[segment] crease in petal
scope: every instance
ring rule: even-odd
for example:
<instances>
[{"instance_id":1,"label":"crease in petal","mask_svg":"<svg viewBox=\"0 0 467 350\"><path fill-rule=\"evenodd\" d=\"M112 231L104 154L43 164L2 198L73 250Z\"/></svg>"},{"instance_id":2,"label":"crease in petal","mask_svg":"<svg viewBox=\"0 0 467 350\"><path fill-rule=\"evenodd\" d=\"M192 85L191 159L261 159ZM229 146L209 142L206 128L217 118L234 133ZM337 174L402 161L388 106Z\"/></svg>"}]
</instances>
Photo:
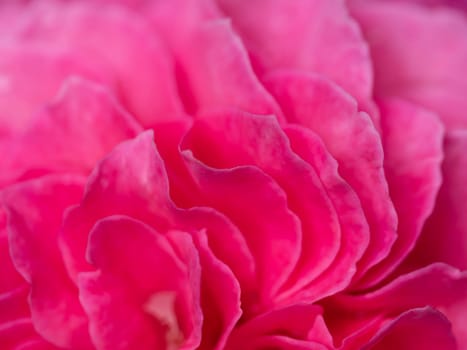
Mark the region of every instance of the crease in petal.
<instances>
[{"instance_id":1,"label":"crease in petal","mask_svg":"<svg viewBox=\"0 0 467 350\"><path fill-rule=\"evenodd\" d=\"M80 176L66 175L56 175L42 178L22 183L9 187L1 193L0 197L7 209L9 241L13 263L18 271L30 285L29 302L32 320L34 327L40 335L56 346L87 349L91 347L87 326L87 319L78 300L77 290L67 276L57 244L57 237L64 210L69 206L79 201L83 188L83 180Z\"/></svg>"},{"instance_id":2,"label":"crease in petal","mask_svg":"<svg viewBox=\"0 0 467 350\"><path fill-rule=\"evenodd\" d=\"M78 77L73 77L65 81L60 91L52 102L38 113L29 127L22 132L0 142L0 148L4 149L6 157L2 174L0 181L7 184L20 178L31 177L50 172L75 172L87 175L97 161L121 141L136 136L143 129L119 105L106 89L106 88Z\"/></svg>"},{"instance_id":3,"label":"crease in petal","mask_svg":"<svg viewBox=\"0 0 467 350\"><path fill-rule=\"evenodd\" d=\"M235 170L240 172L240 167L255 166L276 181L287 197L287 206L301 221L302 248L301 257L285 288L298 289L309 282L329 265L339 249L339 241L340 231L336 214L318 176L312 167L294 153L286 136L272 117L258 116L235 112L227 112L223 114L211 115L196 121L184 140L182 147L191 153L186 156L194 157L205 164L204 169L196 172L197 178L208 172L214 174L216 168L219 174L229 172L233 182ZM210 186L212 182L205 179L200 187L200 191L206 186ZM220 190L211 189L211 197L217 193L224 193ZM221 130L229 130L228 135L223 135ZM216 205L222 205L220 196ZM255 222L254 217L248 221Z\"/></svg>"},{"instance_id":4,"label":"crease in petal","mask_svg":"<svg viewBox=\"0 0 467 350\"><path fill-rule=\"evenodd\" d=\"M337 161L339 165L339 174L353 189L359 198L370 228L370 239L369 244L363 256L358 263L358 269L354 280L358 285L358 279L372 266L384 259L389 252L396 238L397 216L392 202L389 196L389 191L383 168L383 150L380 137L369 117L364 113L358 112L357 105L353 98L327 79L319 75L313 74L300 74L290 71L282 71L269 75L265 81L266 85L280 105L289 122L301 125L312 130L321 138L329 152Z\"/></svg>"},{"instance_id":5,"label":"crease in petal","mask_svg":"<svg viewBox=\"0 0 467 350\"><path fill-rule=\"evenodd\" d=\"M242 37L261 78L267 73L283 69L293 69L305 72L314 72L322 74L336 82L361 102L368 103L372 89L372 73L371 62L367 46L356 23L347 12L345 2L340 0L321 1L317 0L300 0L296 1L278 0L269 1L257 0L246 2L231 0L218 0L219 7L232 19L235 28Z\"/></svg>"},{"instance_id":6,"label":"crease in petal","mask_svg":"<svg viewBox=\"0 0 467 350\"><path fill-rule=\"evenodd\" d=\"M437 116L419 107L398 99L387 99L379 102L381 113L382 139L385 152L384 167L391 197L398 215L398 236L389 254L382 262L370 269L360 283L360 287L370 283L374 284L380 281L396 268L401 261L411 252L416 243L427 218L432 213L437 195L442 182L441 177L441 164L443 157L443 143L444 129Z\"/></svg>"}]
</instances>

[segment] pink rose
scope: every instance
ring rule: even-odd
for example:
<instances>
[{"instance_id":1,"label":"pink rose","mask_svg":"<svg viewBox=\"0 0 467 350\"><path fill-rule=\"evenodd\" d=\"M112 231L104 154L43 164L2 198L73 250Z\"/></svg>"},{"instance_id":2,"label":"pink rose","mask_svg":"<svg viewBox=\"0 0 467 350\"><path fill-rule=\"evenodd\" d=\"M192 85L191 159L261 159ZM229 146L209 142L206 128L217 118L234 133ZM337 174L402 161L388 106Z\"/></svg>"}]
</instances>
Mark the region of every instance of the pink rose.
<instances>
[{"instance_id":1,"label":"pink rose","mask_svg":"<svg viewBox=\"0 0 467 350\"><path fill-rule=\"evenodd\" d=\"M339 349L344 350L467 349L467 219L463 212L467 166L467 6L463 1L369 0L238 0L42 1L5 1L0 4L0 313L0 348L5 350L224 349Z\"/></svg>"}]
</instances>

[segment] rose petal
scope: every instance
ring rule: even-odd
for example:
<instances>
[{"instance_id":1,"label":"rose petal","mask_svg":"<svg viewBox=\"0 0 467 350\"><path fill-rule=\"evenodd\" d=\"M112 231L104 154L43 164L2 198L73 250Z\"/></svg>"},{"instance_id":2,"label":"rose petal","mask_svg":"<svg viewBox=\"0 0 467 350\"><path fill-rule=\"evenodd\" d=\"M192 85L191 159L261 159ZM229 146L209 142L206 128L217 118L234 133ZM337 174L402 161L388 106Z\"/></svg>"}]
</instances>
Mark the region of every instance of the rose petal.
<instances>
[{"instance_id":1,"label":"rose petal","mask_svg":"<svg viewBox=\"0 0 467 350\"><path fill-rule=\"evenodd\" d=\"M267 348L274 345L277 346L281 344L283 349L326 349L331 348L332 339L325 329L320 316L321 310L318 306L309 304L305 305L297 304L292 306L267 312L247 321L247 322L236 328L229 339L226 349L237 349L241 348L250 349Z\"/></svg>"},{"instance_id":2,"label":"rose petal","mask_svg":"<svg viewBox=\"0 0 467 350\"><path fill-rule=\"evenodd\" d=\"M209 166L219 169L228 169L240 166L256 166L274 179L287 195L287 207L300 218L303 235L301 257L292 276L288 280L287 284L284 288L296 290L307 284L329 265L339 249L340 230L334 209L314 169L294 153L290 147L288 139L273 118L252 115L235 112L213 115L209 115L196 122L181 146L194 152L194 156ZM254 222L259 219L251 217L249 221ZM231 177L234 177L235 169L232 169ZM229 130L226 136L223 130ZM204 185L199 185L202 192ZM252 205L259 206L259 201ZM203 172L197 176L205 176ZM241 220L247 222L244 216Z\"/></svg>"},{"instance_id":3,"label":"rose petal","mask_svg":"<svg viewBox=\"0 0 467 350\"><path fill-rule=\"evenodd\" d=\"M275 113L280 119L281 113L275 102L259 82L252 69L246 52L239 37L234 33L228 20L223 18L211 1L174 0L169 2L156 2L151 4L149 12L157 28L162 32L173 52L177 62L177 77L181 94L187 109L190 113L201 113L230 106L254 113L263 114Z\"/></svg>"},{"instance_id":4,"label":"rose petal","mask_svg":"<svg viewBox=\"0 0 467 350\"><path fill-rule=\"evenodd\" d=\"M377 310L385 312L399 312L409 308L422 307L426 305L441 306L446 306L463 299L467 298L467 272L463 272L448 265L441 263L435 263L424 268L398 277L387 285L376 290L362 295L356 295L344 294L337 296L332 300L344 309L354 310L358 309L362 313L366 310ZM423 287L423 293L419 292Z\"/></svg>"},{"instance_id":5,"label":"rose petal","mask_svg":"<svg viewBox=\"0 0 467 350\"><path fill-rule=\"evenodd\" d=\"M303 0L293 1L281 0L267 1L257 0L245 2L233 0L217 0L219 6L227 15L233 19L233 23L243 39L261 76L263 72L267 72L278 69L297 69L309 72L319 72L333 80L361 101L368 99L371 93L372 85L371 62L366 44L362 38L359 29L347 12L343 1L335 0L326 1L314 0Z\"/></svg>"},{"instance_id":6,"label":"rose petal","mask_svg":"<svg viewBox=\"0 0 467 350\"><path fill-rule=\"evenodd\" d=\"M454 311L453 307L467 298L467 273L458 270L448 265L440 263L435 263L424 268L398 277L388 284L373 291L358 295L344 294L337 295L325 302L326 320L337 340L346 338L344 342L344 349L360 349L361 342L369 339L386 319L391 319L396 315L409 309L431 305L442 310ZM455 330L461 334L466 320L465 315L450 319L454 324Z\"/></svg>"},{"instance_id":7,"label":"rose petal","mask_svg":"<svg viewBox=\"0 0 467 350\"><path fill-rule=\"evenodd\" d=\"M2 311L0 315L0 328L3 327L2 325L17 319L24 319L30 317L30 313L27 301L27 299L29 292L29 286L25 284L13 290L0 294L0 308Z\"/></svg>"},{"instance_id":8,"label":"rose petal","mask_svg":"<svg viewBox=\"0 0 467 350\"><path fill-rule=\"evenodd\" d=\"M467 221L464 204L467 197L465 182L467 169L467 159L465 151L467 147L467 131L461 131L451 132L446 135L444 146L445 158L442 166L443 174L443 181L433 214L428 220L417 244L409 259L408 266L423 266L432 261L442 261L464 270L467 269Z\"/></svg>"},{"instance_id":9,"label":"rose petal","mask_svg":"<svg viewBox=\"0 0 467 350\"><path fill-rule=\"evenodd\" d=\"M108 6L99 8L89 2L60 3L56 2L38 3L17 15L18 19L10 30L14 40L22 40L31 44L48 43L63 49L71 48L79 59L91 63L96 69L112 79L123 103L146 128L155 122L181 116L183 112L176 90L173 63L170 56L158 38L157 34L143 18L118 6Z\"/></svg>"},{"instance_id":10,"label":"rose petal","mask_svg":"<svg viewBox=\"0 0 467 350\"><path fill-rule=\"evenodd\" d=\"M436 350L440 349L453 350L457 349L456 341L451 331L451 326L448 320L439 312L429 307L421 309L416 309L405 312L385 327L367 344L361 350L388 350L392 349L411 350L416 348L430 350Z\"/></svg>"},{"instance_id":11,"label":"rose petal","mask_svg":"<svg viewBox=\"0 0 467 350\"><path fill-rule=\"evenodd\" d=\"M359 199L351 188L338 174L338 164L329 154L321 140L311 130L295 125L289 125L284 129L290 140L292 149L315 169L337 213L342 234L339 251L332 263L325 271L310 283L297 292L293 297L297 301L304 301L311 302L335 293L342 290L348 286L356 270L356 264L364 252L368 244L369 234L368 225L364 216Z\"/></svg>"},{"instance_id":12,"label":"rose petal","mask_svg":"<svg viewBox=\"0 0 467 350\"><path fill-rule=\"evenodd\" d=\"M60 237L60 245L70 277L75 281L78 272L89 270L91 266L83 259L88 239L88 234L96 221L107 216L120 214L130 216L149 224L159 230L164 231L170 227L188 231L205 229L214 253L230 266L242 284L242 290L247 296L254 283L255 269L251 253L237 228L225 217L211 208L193 208L187 211L176 208L170 198L167 177L163 162L155 147L152 132L146 131L133 140L127 141L118 146L100 163L91 176L87 185L87 190L80 205L73 208L67 213Z\"/></svg>"},{"instance_id":13,"label":"rose petal","mask_svg":"<svg viewBox=\"0 0 467 350\"><path fill-rule=\"evenodd\" d=\"M59 348L54 347L54 346L47 343L41 339L37 339L37 340L26 341L12 349L13 350L56 350Z\"/></svg>"},{"instance_id":14,"label":"rose petal","mask_svg":"<svg viewBox=\"0 0 467 350\"><path fill-rule=\"evenodd\" d=\"M448 129L467 127L465 115L467 104L464 92L467 88L467 23L463 15L448 9L430 9L419 5L399 2L351 2L352 14L358 21L369 44L375 70L375 92L377 96L399 96L433 110L441 116Z\"/></svg>"},{"instance_id":15,"label":"rose petal","mask_svg":"<svg viewBox=\"0 0 467 350\"><path fill-rule=\"evenodd\" d=\"M7 349L13 349L16 345L21 344L24 340L28 340L35 337L35 332L31 322L30 318L19 319L1 324L0 331L0 339L2 346Z\"/></svg>"},{"instance_id":16,"label":"rose petal","mask_svg":"<svg viewBox=\"0 0 467 350\"><path fill-rule=\"evenodd\" d=\"M22 175L33 176L37 173L50 172L77 172L87 174L98 160L118 143L126 139L131 138L141 131L141 127L118 105L105 88L78 78L73 78L66 81L55 101L37 115L34 121L23 133L19 133L9 139L0 142L0 149L3 149L6 157L1 177L1 182L6 183L13 181Z\"/></svg>"},{"instance_id":17,"label":"rose petal","mask_svg":"<svg viewBox=\"0 0 467 350\"><path fill-rule=\"evenodd\" d=\"M381 262L368 271L361 284L378 282L384 278L413 248L419 236L426 219L432 212L437 193L441 183L441 163L443 156L442 142L443 136L443 127L437 116L416 106L401 100L392 99L380 102L383 146L385 151L384 165L391 196L398 214L398 236L388 256Z\"/></svg>"},{"instance_id":18,"label":"rose petal","mask_svg":"<svg viewBox=\"0 0 467 350\"><path fill-rule=\"evenodd\" d=\"M60 347L82 348L86 349L90 347L90 343L87 327L87 321L77 297L77 292L67 275L56 243L63 212L69 206L78 201L82 193L83 178L63 175L57 176L43 177L37 180L23 183L10 187L1 193L1 199L7 208L9 237L12 259L16 268L31 285L30 304L33 324L38 333L52 343Z\"/></svg>"},{"instance_id":19,"label":"rose petal","mask_svg":"<svg viewBox=\"0 0 467 350\"><path fill-rule=\"evenodd\" d=\"M199 342L201 327L201 316L199 308L199 273L199 262L192 266L188 265L180 253L175 252L167 238L138 221L123 216L113 216L99 221L90 233L87 255L90 262L99 270L95 272L81 274L79 279L80 299L90 319L90 330L93 341L98 349L123 349L136 347L140 349L171 348L184 344L187 349L196 347ZM165 295L169 297L169 293L174 297L172 305L166 307L152 305ZM184 240L178 240L179 249L184 249ZM192 242L188 250L194 250Z\"/></svg>"},{"instance_id":20,"label":"rose petal","mask_svg":"<svg viewBox=\"0 0 467 350\"><path fill-rule=\"evenodd\" d=\"M15 289L20 288L24 285L24 280L15 268L11 259L9 247L7 227L7 215L6 210L0 203L0 266L2 266L0 273L0 296L11 291Z\"/></svg>"},{"instance_id":21,"label":"rose petal","mask_svg":"<svg viewBox=\"0 0 467 350\"><path fill-rule=\"evenodd\" d=\"M56 49L48 45L27 45L23 43L14 42L10 44L2 43L0 49L0 132L20 132L29 127L36 111L46 102L51 100L59 90L63 81L72 76L76 75L100 82L107 82L106 77L75 56L73 50ZM34 83L31 82L31 77L34 77Z\"/></svg>"},{"instance_id":22,"label":"rose petal","mask_svg":"<svg viewBox=\"0 0 467 350\"><path fill-rule=\"evenodd\" d=\"M397 219L388 191L387 184L382 167L383 163L383 153L380 138L369 118L364 114L358 112L356 103L350 96L326 79L317 75L307 75L284 71L269 75L265 80L268 90L275 96L289 121L309 128L320 136L330 153L339 162L339 173L355 191L359 198L370 227L370 240L368 248L358 265L357 277L362 275L368 268L380 261L387 255L395 238L395 231Z\"/></svg>"},{"instance_id":23,"label":"rose petal","mask_svg":"<svg viewBox=\"0 0 467 350\"><path fill-rule=\"evenodd\" d=\"M230 269L214 256L208 245L205 233L195 235L194 240L200 256L202 271L201 289L202 305L204 319L203 326L203 332L200 349L224 349L227 339L239 320L242 313L240 306L240 287Z\"/></svg>"},{"instance_id":24,"label":"rose petal","mask_svg":"<svg viewBox=\"0 0 467 350\"><path fill-rule=\"evenodd\" d=\"M257 168L249 166L238 167L233 169L215 169L207 166L196 159L190 151L185 151L187 164L198 183L199 189L203 196L204 200L201 204L212 207L228 216L243 234L256 262L261 293L260 297L263 302L269 302L273 294L289 275L298 259L300 244L300 231L298 218L287 208L286 195L271 178Z\"/></svg>"}]
</instances>

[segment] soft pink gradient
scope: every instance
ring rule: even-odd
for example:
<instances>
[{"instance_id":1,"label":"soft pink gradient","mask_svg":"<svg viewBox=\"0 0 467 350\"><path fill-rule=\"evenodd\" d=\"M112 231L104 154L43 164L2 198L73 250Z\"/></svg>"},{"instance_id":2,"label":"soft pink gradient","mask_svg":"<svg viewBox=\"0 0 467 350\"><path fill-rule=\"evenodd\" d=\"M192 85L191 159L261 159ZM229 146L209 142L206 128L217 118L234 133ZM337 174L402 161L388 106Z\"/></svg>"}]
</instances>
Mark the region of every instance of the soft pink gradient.
<instances>
[{"instance_id":1,"label":"soft pink gradient","mask_svg":"<svg viewBox=\"0 0 467 350\"><path fill-rule=\"evenodd\" d=\"M467 349L467 225L465 213L467 162L467 8L462 1L374 0L138 0L32 0L0 3L0 348L7 350L284 349L351 350Z\"/></svg>"}]
</instances>

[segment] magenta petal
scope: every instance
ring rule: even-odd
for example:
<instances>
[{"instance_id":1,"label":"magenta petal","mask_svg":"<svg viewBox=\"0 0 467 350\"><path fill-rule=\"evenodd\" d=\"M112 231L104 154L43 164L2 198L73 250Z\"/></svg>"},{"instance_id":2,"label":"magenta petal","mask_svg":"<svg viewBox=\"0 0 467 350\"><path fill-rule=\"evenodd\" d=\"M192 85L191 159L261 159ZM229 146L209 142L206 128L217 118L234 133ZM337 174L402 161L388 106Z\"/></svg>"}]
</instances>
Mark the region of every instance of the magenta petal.
<instances>
[{"instance_id":1,"label":"magenta petal","mask_svg":"<svg viewBox=\"0 0 467 350\"><path fill-rule=\"evenodd\" d=\"M215 169L207 166L195 158L190 151L185 150L186 162L198 184L203 197L203 204L214 208L225 214L242 232L255 260L258 273L259 283L262 289L262 297L267 301L290 274L298 258L300 246L300 224L298 219L287 207L286 195L273 180L258 168L250 166L245 166L228 169Z\"/></svg>"},{"instance_id":2,"label":"magenta petal","mask_svg":"<svg viewBox=\"0 0 467 350\"><path fill-rule=\"evenodd\" d=\"M86 193L81 203L67 212L60 238L60 245L69 274L74 281L78 272L89 270L90 266L84 259L89 232L97 220L112 215L126 215L140 220L160 230L164 231L170 227L175 227L188 231L205 229L214 253L230 266L242 284L245 294L252 290L255 268L251 254L243 238L237 228L225 217L211 208L195 208L188 210L177 209L170 199L167 177L164 164L155 147L152 132L148 131L134 139L123 143L115 148L105 159L100 162L88 181Z\"/></svg>"},{"instance_id":3,"label":"magenta petal","mask_svg":"<svg viewBox=\"0 0 467 350\"><path fill-rule=\"evenodd\" d=\"M266 336L249 341L246 346L242 344L242 349L248 349L252 350L263 349L272 349L295 350L328 350L332 348L312 341L304 341L282 336L266 335Z\"/></svg>"},{"instance_id":4,"label":"magenta petal","mask_svg":"<svg viewBox=\"0 0 467 350\"><path fill-rule=\"evenodd\" d=\"M0 134L4 131L20 132L27 128L36 111L45 103L51 100L58 92L64 80L74 75L101 82L107 82L104 76L74 55L73 51L59 50L53 48L50 44L29 46L23 43L16 43L16 45L0 45ZM31 82L31 77L34 77L34 83Z\"/></svg>"},{"instance_id":5,"label":"magenta petal","mask_svg":"<svg viewBox=\"0 0 467 350\"><path fill-rule=\"evenodd\" d=\"M30 312L27 300L29 293L29 286L25 284L24 285L8 292L0 294L0 310L2 310L0 317L0 329L2 325L13 321L17 319L21 319L30 318Z\"/></svg>"},{"instance_id":6,"label":"magenta petal","mask_svg":"<svg viewBox=\"0 0 467 350\"><path fill-rule=\"evenodd\" d=\"M416 4L388 1L367 2L350 1L353 16L357 19L369 44L375 72L375 95L380 96L395 96L402 97L437 112L442 118L448 129L467 127L465 92L467 88L467 22L464 15L448 9L430 9Z\"/></svg>"},{"instance_id":7,"label":"magenta petal","mask_svg":"<svg viewBox=\"0 0 467 350\"><path fill-rule=\"evenodd\" d=\"M85 62L92 62L93 67L107 76L119 94L123 103L145 127L150 126L157 121L170 119L183 113L182 107L177 95L173 63L169 54L148 22L136 14L118 6L106 6L100 8L89 2L77 2L71 3L47 2L45 3L35 3L26 11L21 12L11 31L14 39L19 37L30 44L47 43L62 49L72 48L76 57Z\"/></svg>"},{"instance_id":8,"label":"magenta petal","mask_svg":"<svg viewBox=\"0 0 467 350\"><path fill-rule=\"evenodd\" d=\"M400 100L393 99L380 102L383 146L385 151L384 165L391 195L399 218L398 229L398 236L388 256L380 263L368 271L361 283L374 283L383 279L413 248L427 218L431 214L441 181L441 163L443 156L442 142L444 129L437 116L414 105Z\"/></svg>"},{"instance_id":9,"label":"magenta petal","mask_svg":"<svg viewBox=\"0 0 467 350\"><path fill-rule=\"evenodd\" d=\"M200 349L223 349L228 337L236 325L242 315L242 311L240 307L240 296L241 292L240 287L230 269L214 256L209 246L205 234L201 233L196 235L194 239L199 253L202 271L201 292L203 315L203 334Z\"/></svg>"},{"instance_id":10,"label":"magenta petal","mask_svg":"<svg viewBox=\"0 0 467 350\"><path fill-rule=\"evenodd\" d=\"M69 210L64 220L64 225L60 237L60 245L66 266L71 277L76 281L76 274L80 271L88 271L90 267L84 258L89 232L96 221L106 216L119 214L130 216L164 230L168 228L172 215L173 205L167 201L168 191L168 182L163 163L158 154L154 144L152 132L148 131L131 140L121 143L105 158L99 163L89 178L85 193L80 205ZM148 210L140 210L144 207Z\"/></svg>"},{"instance_id":11,"label":"magenta petal","mask_svg":"<svg viewBox=\"0 0 467 350\"><path fill-rule=\"evenodd\" d=\"M289 349L288 345L294 345L299 347L294 347L290 346L290 349L302 349L307 343L309 349L313 349L312 345L317 346L317 349L324 349L331 348L332 344L332 340L322 321L320 307L309 304L297 304L292 306L280 309L269 311L249 320L236 328L230 337L226 348L231 350L242 348L248 349L267 348L273 344L283 344L283 349Z\"/></svg>"},{"instance_id":12,"label":"magenta petal","mask_svg":"<svg viewBox=\"0 0 467 350\"><path fill-rule=\"evenodd\" d=\"M17 319L13 321L1 324L0 331L0 338L1 344L3 349L9 350L20 344L26 340L37 337L31 322L30 318L25 318L21 319Z\"/></svg>"},{"instance_id":13,"label":"magenta petal","mask_svg":"<svg viewBox=\"0 0 467 350\"><path fill-rule=\"evenodd\" d=\"M404 313L384 327L381 330L369 343L362 347L362 350L391 350L395 349L404 350L422 349L427 350L457 350L456 341L452 333L450 323L443 314L429 307L411 310Z\"/></svg>"},{"instance_id":14,"label":"magenta petal","mask_svg":"<svg viewBox=\"0 0 467 350\"><path fill-rule=\"evenodd\" d=\"M188 110L195 114L223 108L227 106L234 107L253 113L264 114L274 114L281 118L281 113L274 101L257 79L250 65L247 54L244 49L239 38L234 33L228 21L224 20L219 20L204 24L193 32L183 45L183 50L179 58L181 62L180 82ZM185 54L190 51L190 55Z\"/></svg>"},{"instance_id":15,"label":"magenta petal","mask_svg":"<svg viewBox=\"0 0 467 350\"><path fill-rule=\"evenodd\" d=\"M347 94L329 81L317 75L306 75L289 72L279 72L267 77L266 82L267 87L277 99L287 118L290 122L300 124L311 129L320 137L333 157L339 162L339 173L358 195L370 227L370 240L369 245L363 257L359 263L358 275L362 275L369 267L382 260L388 253L395 238L397 220L393 205L390 199L383 169L383 152L380 138L372 123L366 114L358 112L356 102Z\"/></svg>"},{"instance_id":16,"label":"magenta petal","mask_svg":"<svg viewBox=\"0 0 467 350\"><path fill-rule=\"evenodd\" d=\"M170 347L184 345L187 349L196 347L200 340L201 318L199 303L200 267L196 251L190 240L176 235L171 235L176 244L174 248L167 238L138 221L123 216L112 216L98 222L90 234L87 256L91 263L99 269L97 272L84 273L79 276L80 298L90 319L90 330L93 341L98 349L124 349L128 348L149 349ZM104 297L109 293L113 298Z\"/></svg>"},{"instance_id":17,"label":"magenta petal","mask_svg":"<svg viewBox=\"0 0 467 350\"><path fill-rule=\"evenodd\" d=\"M17 269L31 285L30 304L32 319L35 329L46 339L57 346L66 347L88 349L90 345L86 319L78 299L77 292L67 275L56 243L63 212L67 207L77 202L82 194L83 179L70 176L52 176L12 186L3 192L0 197L7 207L9 236L13 261Z\"/></svg>"},{"instance_id":18,"label":"magenta petal","mask_svg":"<svg viewBox=\"0 0 467 350\"><path fill-rule=\"evenodd\" d=\"M3 293L7 293L15 289L20 288L25 284L23 279L16 269L11 259L9 245L7 225L7 215L6 210L0 203L0 266L2 267L0 271L0 297Z\"/></svg>"},{"instance_id":19,"label":"magenta petal","mask_svg":"<svg viewBox=\"0 0 467 350\"><path fill-rule=\"evenodd\" d=\"M343 295L336 296L333 300L337 302L340 307L349 310L372 311L379 310L385 312L399 312L409 308L420 307L427 305L440 306L447 306L451 304L467 298L467 272L463 272L448 265L441 263L436 263L399 277L387 285L369 293L358 295Z\"/></svg>"},{"instance_id":20,"label":"magenta petal","mask_svg":"<svg viewBox=\"0 0 467 350\"><path fill-rule=\"evenodd\" d=\"M442 261L463 270L467 270L467 217L465 213L465 205L467 197L467 189L465 185L467 173L467 131L460 130L446 134L444 146L445 157L442 165L443 181L433 214L428 220L418 243L410 257L410 265L421 266L432 261Z\"/></svg>"},{"instance_id":21,"label":"magenta petal","mask_svg":"<svg viewBox=\"0 0 467 350\"><path fill-rule=\"evenodd\" d=\"M73 78L66 81L55 102L41 111L27 129L0 144L0 148L4 150L6 157L1 177L2 182L14 181L18 176L44 172L77 172L87 174L93 167L98 160L120 142L126 139L131 138L141 131L141 127L120 107L105 88L78 78Z\"/></svg>"},{"instance_id":22,"label":"magenta petal","mask_svg":"<svg viewBox=\"0 0 467 350\"><path fill-rule=\"evenodd\" d=\"M358 198L352 188L338 175L338 164L330 155L321 141L312 131L296 125L288 125L285 130L291 142L292 149L306 161L310 163L316 171L337 213L342 233L339 251L335 258L329 267L315 279L296 293L293 297L296 300L306 300L310 302L333 294L346 288L355 274L357 261L361 258L368 244L369 234L369 229Z\"/></svg>"},{"instance_id":23,"label":"magenta petal","mask_svg":"<svg viewBox=\"0 0 467 350\"><path fill-rule=\"evenodd\" d=\"M310 72L318 72L332 79L353 95L360 101L370 97L372 85L372 75L370 58L367 47L356 24L348 14L343 1L335 0L324 1L318 0L298 0L294 1L282 0L265 1L259 0L250 1L218 0L220 7L233 21L234 26L238 30L260 73L272 71L278 69L295 69Z\"/></svg>"},{"instance_id":24,"label":"magenta petal","mask_svg":"<svg viewBox=\"0 0 467 350\"><path fill-rule=\"evenodd\" d=\"M260 116L237 112L229 112L224 114L210 115L196 121L184 141L182 146L193 151L195 157L209 166L221 169L228 169L239 166L256 166L276 181L287 196L287 206L300 220L301 224L302 238L300 258L293 274L284 288L297 290L308 283L328 266L334 258L339 248L340 230L336 213L320 180L313 167L295 154L290 146L289 141L277 122L271 117ZM226 135L223 130L229 130ZM251 222L256 220L252 217Z\"/></svg>"},{"instance_id":25,"label":"magenta petal","mask_svg":"<svg viewBox=\"0 0 467 350\"><path fill-rule=\"evenodd\" d=\"M21 344L13 348L12 350L57 350L59 349L52 345L47 343L41 339L35 339L33 340L25 341Z\"/></svg>"},{"instance_id":26,"label":"magenta petal","mask_svg":"<svg viewBox=\"0 0 467 350\"><path fill-rule=\"evenodd\" d=\"M220 15L216 7L211 0L174 0L169 2L152 2L149 12L156 26L161 32L174 53L177 64L177 77L181 94L188 112L195 114L223 108L227 106L234 107L254 113L265 114L276 114L280 119L281 113L277 105L258 80L250 64L249 58L241 40L233 30L229 20Z\"/></svg>"}]
</instances>

